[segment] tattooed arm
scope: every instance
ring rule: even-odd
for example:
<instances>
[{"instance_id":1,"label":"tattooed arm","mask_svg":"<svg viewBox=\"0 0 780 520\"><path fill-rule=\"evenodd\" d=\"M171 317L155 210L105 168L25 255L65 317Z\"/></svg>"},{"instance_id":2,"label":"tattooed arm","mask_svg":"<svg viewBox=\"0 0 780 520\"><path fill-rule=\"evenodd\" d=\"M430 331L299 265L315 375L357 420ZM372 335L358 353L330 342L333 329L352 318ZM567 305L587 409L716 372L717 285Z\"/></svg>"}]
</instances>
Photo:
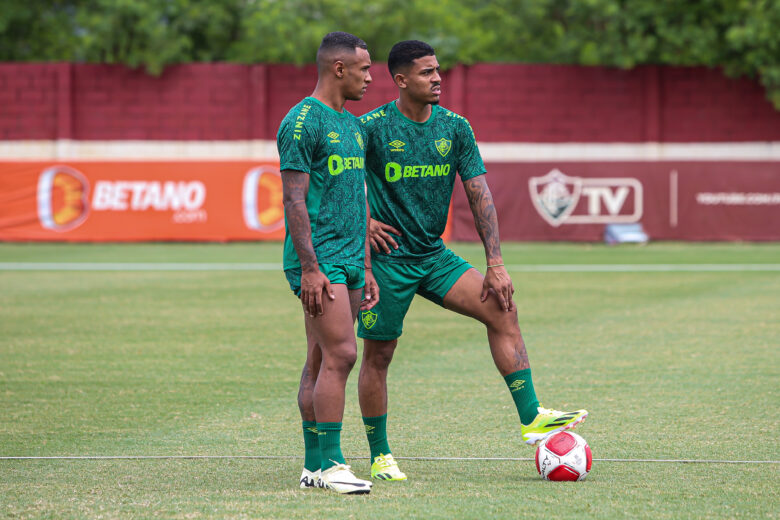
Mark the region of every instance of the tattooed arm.
<instances>
[{"instance_id":1,"label":"tattooed arm","mask_svg":"<svg viewBox=\"0 0 780 520\"><path fill-rule=\"evenodd\" d=\"M283 185L283 203L289 233L301 263L301 293L300 297L305 311L312 317L323 314L322 297L323 292L327 292L329 299L334 300L335 296L331 289L329 279L320 271L316 255L313 248L311 226L306 205L306 200L309 184L309 175L300 171L286 170L281 172Z\"/></svg>"},{"instance_id":2,"label":"tattooed arm","mask_svg":"<svg viewBox=\"0 0 780 520\"><path fill-rule=\"evenodd\" d=\"M464 181L464 186L475 222L475 226L484 246L487 264L481 299L484 303L492 290L496 295L503 310L508 311L516 309L512 296L514 289L510 278L503 264L500 245L497 216L494 203L484 175L480 175Z\"/></svg>"}]
</instances>

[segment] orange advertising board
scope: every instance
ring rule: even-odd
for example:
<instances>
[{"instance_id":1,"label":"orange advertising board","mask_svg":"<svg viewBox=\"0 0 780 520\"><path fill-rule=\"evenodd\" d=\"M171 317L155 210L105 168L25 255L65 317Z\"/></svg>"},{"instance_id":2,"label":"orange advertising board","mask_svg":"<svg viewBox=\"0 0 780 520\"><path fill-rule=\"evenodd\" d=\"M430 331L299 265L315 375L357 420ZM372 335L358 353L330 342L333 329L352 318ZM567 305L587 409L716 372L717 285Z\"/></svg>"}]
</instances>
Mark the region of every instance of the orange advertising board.
<instances>
[{"instance_id":1,"label":"orange advertising board","mask_svg":"<svg viewBox=\"0 0 780 520\"><path fill-rule=\"evenodd\" d=\"M129 241L221 241L282 240L284 236L284 218L281 179L278 162L224 161L182 162L177 161L143 162L108 162L75 161L71 162L0 162L0 241L118 242ZM451 233L448 225L444 239Z\"/></svg>"},{"instance_id":2,"label":"orange advertising board","mask_svg":"<svg viewBox=\"0 0 780 520\"><path fill-rule=\"evenodd\" d=\"M83 241L150 241L161 240L210 241L283 239L284 223L281 179L277 162L210 162L0 162L0 240Z\"/></svg>"}]
</instances>

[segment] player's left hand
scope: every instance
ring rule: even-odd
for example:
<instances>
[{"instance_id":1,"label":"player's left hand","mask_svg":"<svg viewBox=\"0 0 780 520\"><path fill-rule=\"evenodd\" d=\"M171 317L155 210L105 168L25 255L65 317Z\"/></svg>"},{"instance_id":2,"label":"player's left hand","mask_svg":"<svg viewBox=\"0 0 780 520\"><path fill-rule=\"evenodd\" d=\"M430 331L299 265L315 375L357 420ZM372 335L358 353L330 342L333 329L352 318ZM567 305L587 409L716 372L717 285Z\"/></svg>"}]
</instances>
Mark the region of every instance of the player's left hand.
<instances>
[{"instance_id":1,"label":"player's left hand","mask_svg":"<svg viewBox=\"0 0 780 520\"><path fill-rule=\"evenodd\" d=\"M369 238L371 246L375 252L383 251L387 254L391 254L391 249L398 249L398 244L392 235L402 236L402 233L392 226L371 218L369 224Z\"/></svg>"},{"instance_id":2,"label":"player's left hand","mask_svg":"<svg viewBox=\"0 0 780 520\"><path fill-rule=\"evenodd\" d=\"M480 301L485 302L492 290L497 298L501 307L505 311L514 311L516 307L512 297L514 290L512 282L504 266L493 267L486 269Z\"/></svg>"},{"instance_id":3,"label":"player's left hand","mask_svg":"<svg viewBox=\"0 0 780 520\"><path fill-rule=\"evenodd\" d=\"M373 274L372 270L369 269L365 271L364 299L361 301L360 310L363 311L373 308L379 301L379 288Z\"/></svg>"}]
</instances>

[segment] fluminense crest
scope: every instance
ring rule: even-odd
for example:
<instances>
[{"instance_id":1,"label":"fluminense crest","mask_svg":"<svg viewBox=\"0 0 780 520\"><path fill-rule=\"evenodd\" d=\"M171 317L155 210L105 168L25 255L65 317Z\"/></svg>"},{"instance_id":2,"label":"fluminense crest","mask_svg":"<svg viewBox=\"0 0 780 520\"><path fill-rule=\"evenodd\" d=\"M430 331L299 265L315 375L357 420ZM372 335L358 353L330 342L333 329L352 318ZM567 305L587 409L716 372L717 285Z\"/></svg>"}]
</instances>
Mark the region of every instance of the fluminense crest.
<instances>
[{"instance_id":1,"label":"fluminense crest","mask_svg":"<svg viewBox=\"0 0 780 520\"><path fill-rule=\"evenodd\" d=\"M580 179L567 176L557 169L553 170L543 177L533 177L529 179L529 185L532 201L539 214L552 225L558 227L574 210L580 197L582 184Z\"/></svg>"},{"instance_id":2,"label":"fluminense crest","mask_svg":"<svg viewBox=\"0 0 780 520\"><path fill-rule=\"evenodd\" d=\"M450 151L452 145L452 141L445 138L441 138L435 141L435 145L437 150L442 156L442 157L446 157Z\"/></svg>"},{"instance_id":3,"label":"fluminense crest","mask_svg":"<svg viewBox=\"0 0 780 520\"><path fill-rule=\"evenodd\" d=\"M369 329L373 327L377 320L378 316L377 314L369 310L370 311L364 311L361 316L361 320L365 328Z\"/></svg>"}]
</instances>

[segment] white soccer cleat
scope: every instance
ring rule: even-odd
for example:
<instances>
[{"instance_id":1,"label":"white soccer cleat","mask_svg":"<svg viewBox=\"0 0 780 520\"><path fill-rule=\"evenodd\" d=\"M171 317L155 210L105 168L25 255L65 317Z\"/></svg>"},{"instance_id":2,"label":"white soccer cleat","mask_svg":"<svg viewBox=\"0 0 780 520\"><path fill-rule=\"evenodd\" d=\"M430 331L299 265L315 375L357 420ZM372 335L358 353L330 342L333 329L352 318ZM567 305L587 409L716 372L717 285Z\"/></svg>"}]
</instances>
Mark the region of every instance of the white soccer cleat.
<instances>
[{"instance_id":1,"label":"white soccer cleat","mask_svg":"<svg viewBox=\"0 0 780 520\"><path fill-rule=\"evenodd\" d=\"M372 482L357 478L352 472L350 466L343 464L337 464L321 473L320 480L325 488L329 489L341 494L366 494L370 493Z\"/></svg>"},{"instance_id":2,"label":"white soccer cleat","mask_svg":"<svg viewBox=\"0 0 780 520\"><path fill-rule=\"evenodd\" d=\"M320 478L321 470L319 469L314 472L312 472L304 468L300 480L300 488L302 489L321 488L325 487Z\"/></svg>"}]
</instances>

